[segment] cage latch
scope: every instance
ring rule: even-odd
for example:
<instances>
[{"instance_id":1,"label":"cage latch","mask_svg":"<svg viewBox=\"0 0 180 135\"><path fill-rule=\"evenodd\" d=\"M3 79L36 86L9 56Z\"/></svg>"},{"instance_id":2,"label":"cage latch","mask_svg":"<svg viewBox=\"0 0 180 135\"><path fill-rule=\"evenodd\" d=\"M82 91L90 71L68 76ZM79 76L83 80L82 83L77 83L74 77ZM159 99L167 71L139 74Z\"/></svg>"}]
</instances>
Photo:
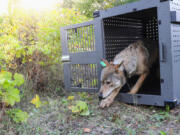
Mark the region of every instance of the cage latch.
<instances>
[{"instance_id":1,"label":"cage latch","mask_svg":"<svg viewBox=\"0 0 180 135\"><path fill-rule=\"evenodd\" d=\"M174 23L180 23L180 12L175 11L171 11L171 22Z\"/></svg>"},{"instance_id":2,"label":"cage latch","mask_svg":"<svg viewBox=\"0 0 180 135\"><path fill-rule=\"evenodd\" d=\"M62 55L61 61L64 62L70 62L70 56L68 55L64 55L63 57Z\"/></svg>"},{"instance_id":3,"label":"cage latch","mask_svg":"<svg viewBox=\"0 0 180 135\"><path fill-rule=\"evenodd\" d=\"M174 100L165 100L164 102L165 106L169 106L170 109L174 109L172 108L176 107L177 103L177 99L172 99Z\"/></svg>"},{"instance_id":4,"label":"cage latch","mask_svg":"<svg viewBox=\"0 0 180 135\"><path fill-rule=\"evenodd\" d=\"M93 12L93 17L95 18L100 16L100 11L97 11Z\"/></svg>"},{"instance_id":5,"label":"cage latch","mask_svg":"<svg viewBox=\"0 0 180 135\"><path fill-rule=\"evenodd\" d=\"M137 10L137 8L133 8L133 12L136 12Z\"/></svg>"}]
</instances>

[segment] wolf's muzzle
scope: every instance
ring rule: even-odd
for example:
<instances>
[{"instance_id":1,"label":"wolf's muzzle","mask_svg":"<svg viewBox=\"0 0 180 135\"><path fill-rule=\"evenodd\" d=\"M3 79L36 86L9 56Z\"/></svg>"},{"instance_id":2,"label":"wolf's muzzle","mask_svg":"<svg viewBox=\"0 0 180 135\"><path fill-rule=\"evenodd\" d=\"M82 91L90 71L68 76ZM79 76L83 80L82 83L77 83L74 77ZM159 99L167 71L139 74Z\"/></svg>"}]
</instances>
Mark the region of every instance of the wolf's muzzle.
<instances>
[{"instance_id":1,"label":"wolf's muzzle","mask_svg":"<svg viewBox=\"0 0 180 135\"><path fill-rule=\"evenodd\" d=\"M100 92L98 96L100 101L101 99L102 101L103 97L102 92L101 94Z\"/></svg>"}]
</instances>

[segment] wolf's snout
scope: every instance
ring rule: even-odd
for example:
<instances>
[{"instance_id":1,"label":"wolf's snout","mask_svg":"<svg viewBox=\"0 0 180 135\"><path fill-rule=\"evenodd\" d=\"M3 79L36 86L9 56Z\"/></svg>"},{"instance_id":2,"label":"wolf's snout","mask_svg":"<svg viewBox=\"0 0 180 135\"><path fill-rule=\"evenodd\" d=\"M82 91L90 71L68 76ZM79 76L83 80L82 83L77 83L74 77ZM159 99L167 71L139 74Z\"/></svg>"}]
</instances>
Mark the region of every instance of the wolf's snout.
<instances>
[{"instance_id":1,"label":"wolf's snout","mask_svg":"<svg viewBox=\"0 0 180 135\"><path fill-rule=\"evenodd\" d=\"M102 100L103 98L103 96L101 92L100 92L98 96L99 96L99 100Z\"/></svg>"}]
</instances>

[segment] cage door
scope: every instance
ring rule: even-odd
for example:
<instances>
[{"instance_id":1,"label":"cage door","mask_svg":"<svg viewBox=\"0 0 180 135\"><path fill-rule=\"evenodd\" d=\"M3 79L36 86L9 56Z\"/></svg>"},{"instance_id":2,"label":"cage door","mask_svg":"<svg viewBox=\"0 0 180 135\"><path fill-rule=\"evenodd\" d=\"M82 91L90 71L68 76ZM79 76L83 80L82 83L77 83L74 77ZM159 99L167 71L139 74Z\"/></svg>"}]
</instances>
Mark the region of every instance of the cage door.
<instances>
[{"instance_id":1,"label":"cage door","mask_svg":"<svg viewBox=\"0 0 180 135\"><path fill-rule=\"evenodd\" d=\"M63 54L62 58L64 71L64 77L65 89L68 91L86 91L93 92L98 90L98 64L100 60L100 55L96 52L98 52L98 48L96 44L95 43L95 21L89 21L91 22L86 22L81 24L77 24L61 28L61 33L62 53Z\"/></svg>"}]
</instances>

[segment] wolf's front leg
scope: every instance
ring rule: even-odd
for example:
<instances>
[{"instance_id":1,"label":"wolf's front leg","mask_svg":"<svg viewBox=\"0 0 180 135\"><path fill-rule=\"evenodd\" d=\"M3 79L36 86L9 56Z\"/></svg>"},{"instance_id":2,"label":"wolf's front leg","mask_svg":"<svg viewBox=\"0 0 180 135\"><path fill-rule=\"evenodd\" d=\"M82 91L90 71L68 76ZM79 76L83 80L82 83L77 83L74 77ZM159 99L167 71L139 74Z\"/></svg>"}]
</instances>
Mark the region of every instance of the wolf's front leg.
<instances>
[{"instance_id":1,"label":"wolf's front leg","mask_svg":"<svg viewBox=\"0 0 180 135\"><path fill-rule=\"evenodd\" d=\"M136 83L130 91L129 94L136 94L138 92L144 81L148 75L148 73L143 73L139 78Z\"/></svg>"},{"instance_id":2,"label":"wolf's front leg","mask_svg":"<svg viewBox=\"0 0 180 135\"><path fill-rule=\"evenodd\" d=\"M101 101L100 106L102 108L109 107L113 102L118 93L119 93L120 89L117 89L115 90L105 99Z\"/></svg>"}]
</instances>

